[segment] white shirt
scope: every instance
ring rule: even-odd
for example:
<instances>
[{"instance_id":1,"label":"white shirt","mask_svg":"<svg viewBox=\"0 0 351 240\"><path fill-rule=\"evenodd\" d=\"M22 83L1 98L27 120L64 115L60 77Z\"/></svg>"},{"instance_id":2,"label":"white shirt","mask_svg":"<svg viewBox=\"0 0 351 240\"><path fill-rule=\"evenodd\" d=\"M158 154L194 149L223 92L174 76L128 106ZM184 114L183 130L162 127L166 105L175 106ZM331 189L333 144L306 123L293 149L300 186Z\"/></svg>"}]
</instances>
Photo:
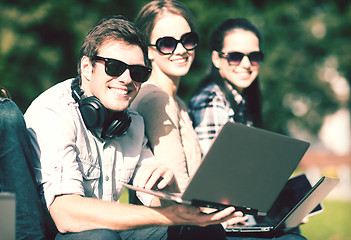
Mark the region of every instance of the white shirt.
<instances>
[{"instance_id":1,"label":"white shirt","mask_svg":"<svg viewBox=\"0 0 351 240\"><path fill-rule=\"evenodd\" d=\"M120 182L129 182L132 178L135 171L141 165L155 160L151 151L146 145L147 141L144 132L144 125L142 117L133 110L127 109L132 119L130 127L121 137L116 137L110 140L102 141L94 136L86 127L77 104L71 95L71 83L73 79L69 79L50 88L33 101L25 114L26 123L40 161L36 165L35 174L38 182L43 186L45 200L48 207L53 203L55 196L63 194L78 194L83 196L97 198L108 201L118 201L124 189ZM139 194L144 205L149 205L152 198L150 195Z\"/></svg>"}]
</instances>

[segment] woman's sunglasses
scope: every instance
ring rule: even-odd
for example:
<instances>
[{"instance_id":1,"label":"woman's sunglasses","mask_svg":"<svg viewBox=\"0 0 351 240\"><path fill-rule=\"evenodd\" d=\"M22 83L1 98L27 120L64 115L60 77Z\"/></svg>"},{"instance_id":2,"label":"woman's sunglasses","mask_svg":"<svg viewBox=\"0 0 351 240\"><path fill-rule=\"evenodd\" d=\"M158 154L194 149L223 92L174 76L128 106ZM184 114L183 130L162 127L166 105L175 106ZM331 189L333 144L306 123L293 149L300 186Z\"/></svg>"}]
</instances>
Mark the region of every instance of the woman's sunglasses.
<instances>
[{"instance_id":1,"label":"woman's sunglasses","mask_svg":"<svg viewBox=\"0 0 351 240\"><path fill-rule=\"evenodd\" d=\"M149 77L151 73L151 68L145 66L139 65L129 65L119 60L101 57L100 56L96 56L92 58L92 61L103 61L105 64L105 73L113 77L118 77L123 74L123 72L127 69L131 70L130 71L130 75L132 80L136 82L142 83L148 80Z\"/></svg>"},{"instance_id":2,"label":"woman's sunglasses","mask_svg":"<svg viewBox=\"0 0 351 240\"><path fill-rule=\"evenodd\" d=\"M227 53L219 52L219 56L226 59L227 60L229 65L234 65L236 66L240 64L244 56L247 56L249 59L252 65L256 66L262 63L264 59L264 53L260 51L257 51L246 54L239 52L231 52Z\"/></svg>"},{"instance_id":3,"label":"woman's sunglasses","mask_svg":"<svg viewBox=\"0 0 351 240\"><path fill-rule=\"evenodd\" d=\"M158 51L163 54L166 55L172 54L175 50L179 42L180 43L181 43L185 49L189 51L194 49L198 46L199 39L198 35L194 32L190 32L182 35L180 39L178 40L172 37L166 36L168 37L164 37L157 39L155 44L154 45L150 44L149 46L155 46Z\"/></svg>"}]
</instances>

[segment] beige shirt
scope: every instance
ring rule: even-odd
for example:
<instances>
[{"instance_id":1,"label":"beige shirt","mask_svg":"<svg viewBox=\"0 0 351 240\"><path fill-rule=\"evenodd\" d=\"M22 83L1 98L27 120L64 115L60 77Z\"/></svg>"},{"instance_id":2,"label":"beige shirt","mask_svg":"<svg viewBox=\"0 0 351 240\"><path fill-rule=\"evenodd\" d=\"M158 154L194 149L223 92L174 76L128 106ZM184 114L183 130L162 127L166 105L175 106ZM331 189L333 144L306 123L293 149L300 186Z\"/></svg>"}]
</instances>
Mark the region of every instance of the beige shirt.
<instances>
[{"instance_id":1,"label":"beige shirt","mask_svg":"<svg viewBox=\"0 0 351 240\"><path fill-rule=\"evenodd\" d=\"M157 160L161 162L174 172L177 181L181 191L185 189L188 184L190 179L196 171L201 161L201 151L197 136L194 130L185 103L177 96L176 101L165 92L159 88L156 84L150 83L144 83L136 98L132 103L131 108L135 110L144 117L146 134L150 142L150 146Z\"/></svg>"}]
</instances>

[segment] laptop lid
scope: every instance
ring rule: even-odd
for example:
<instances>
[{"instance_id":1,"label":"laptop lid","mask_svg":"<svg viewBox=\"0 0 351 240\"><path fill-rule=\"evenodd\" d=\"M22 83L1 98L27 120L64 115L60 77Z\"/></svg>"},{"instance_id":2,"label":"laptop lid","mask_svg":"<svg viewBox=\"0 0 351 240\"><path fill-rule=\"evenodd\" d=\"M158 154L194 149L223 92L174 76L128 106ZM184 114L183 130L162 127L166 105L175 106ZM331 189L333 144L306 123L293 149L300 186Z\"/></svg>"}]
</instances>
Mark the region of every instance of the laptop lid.
<instances>
[{"instance_id":1,"label":"laptop lid","mask_svg":"<svg viewBox=\"0 0 351 240\"><path fill-rule=\"evenodd\" d=\"M290 176L296 168L309 146L308 142L303 141L265 130L229 122L223 126L223 127L189 184L181 199L192 201L197 200L236 206L254 209L264 213L268 212L271 207Z\"/></svg>"},{"instance_id":2,"label":"laptop lid","mask_svg":"<svg viewBox=\"0 0 351 240\"><path fill-rule=\"evenodd\" d=\"M245 213L254 215L268 212L286 182L299 163L304 154L309 147L309 143L289 137L268 131L243 125L229 122L225 124L209 150L183 194L170 194L159 191L142 189L124 183L125 186L133 190L145 192L162 198L182 203L221 209L228 206L235 206L237 210Z\"/></svg>"},{"instance_id":3,"label":"laptop lid","mask_svg":"<svg viewBox=\"0 0 351 240\"><path fill-rule=\"evenodd\" d=\"M16 206L15 198L15 194L7 192L0 192L0 238L3 239L15 239L15 204Z\"/></svg>"},{"instance_id":4,"label":"laptop lid","mask_svg":"<svg viewBox=\"0 0 351 240\"><path fill-rule=\"evenodd\" d=\"M269 218L264 220L265 222L258 222L257 225L245 227L237 227L235 226L226 228L226 232L236 232L249 233L266 232L273 231L279 229L288 229L296 227L301 224L303 218L307 216L316 209L316 208L335 186L339 181L339 179L324 177L322 177L302 198L299 202L295 204L293 208L287 207L291 210L283 216L285 217L281 217L279 222L276 222L275 219L269 219L275 213L271 213L272 209L270 211L264 218ZM292 183L297 180L299 181L303 178L299 177L294 179L290 179ZM285 192L284 198L289 197L288 192ZM295 198L294 195L290 197ZM282 211L286 211L283 208Z\"/></svg>"},{"instance_id":5,"label":"laptop lid","mask_svg":"<svg viewBox=\"0 0 351 240\"><path fill-rule=\"evenodd\" d=\"M327 177L322 177L304 197L282 220L276 227L277 228L284 224L284 227L288 229L293 228L299 225L304 217L308 215L330 192L337 184L339 181L339 179Z\"/></svg>"},{"instance_id":6,"label":"laptop lid","mask_svg":"<svg viewBox=\"0 0 351 240\"><path fill-rule=\"evenodd\" d=\"M268 212L266 216L262 217L256 217L255 221L257 225L262 226L265 224L269 226L275 226L284 219L284 218L304 197L307 194L312 190L312 186L306 175L307 174L302 173L294 176L287 181L283 189L278 196L270 210ZM322 212L323 208L322 204L318 204L316 208L312 210L313 211L307 215L310 216L312 212L315 214Z\"/></svg>"}]
</instances>

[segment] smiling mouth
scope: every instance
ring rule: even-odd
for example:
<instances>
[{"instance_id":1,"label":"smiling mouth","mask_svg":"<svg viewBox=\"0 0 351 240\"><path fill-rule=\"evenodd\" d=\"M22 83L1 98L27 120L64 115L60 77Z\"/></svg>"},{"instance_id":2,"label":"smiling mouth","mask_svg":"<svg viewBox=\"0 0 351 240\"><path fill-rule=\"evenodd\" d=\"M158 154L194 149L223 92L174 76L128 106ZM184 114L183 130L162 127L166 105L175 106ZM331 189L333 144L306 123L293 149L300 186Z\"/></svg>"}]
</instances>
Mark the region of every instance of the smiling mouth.
<instances>
[{"instance_id":1,"label":"smiling mouth","mask_svg":"<svg viewBox=\"0 0 351 240\"><path fill-rule=\"evenodd\" d=\"M112 87L108 88L116 95L127 95L132 91L128 90L125 90L117 88L110 88Z\"/></svg>"},{"instance_id":2,"label":"smiling mouth","mask_svg":"<svg viewBox=\"0 0 351 240\"><path fill-rule=\"evenodd\" d=\"M177 64L186 64L188 62L188 58L181 58L172 60L170 61Z\"/></svg>"},{"instance_id":3,"label":"smiling mouth","mask_svg":"<svg viewBox=\"0 0 351 240\"><path fill-rule=\"evenodd\" d=\"M251 74L251 72L242 72L240 73L235 73L240 77L238 78L245 79L246 79L250 78Z\"/></svg>"}]
</instances>

